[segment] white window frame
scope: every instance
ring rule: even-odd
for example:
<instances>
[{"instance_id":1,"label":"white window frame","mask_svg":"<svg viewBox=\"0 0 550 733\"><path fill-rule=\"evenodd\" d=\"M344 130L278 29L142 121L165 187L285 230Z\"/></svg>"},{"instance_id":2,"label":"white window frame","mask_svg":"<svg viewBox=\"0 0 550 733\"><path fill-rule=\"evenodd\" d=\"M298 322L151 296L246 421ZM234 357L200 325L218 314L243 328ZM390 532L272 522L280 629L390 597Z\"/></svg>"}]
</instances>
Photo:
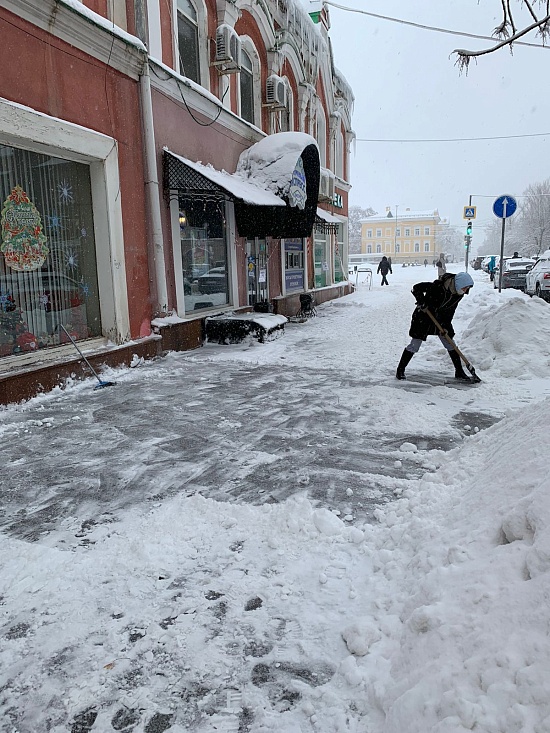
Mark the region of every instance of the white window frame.
<instances>
[{"instance_id":1,"label":"white window frame","mask_svg":"<svg viewBox=\"0 0 550 733\"><path fill-rule=\"evenodd\" d=\"M414 236L420 236L420 227L415 227L414 230Z\"/></svg>"},{"instance_id":2,"label":"white window frame","mask_svg":"<svg viewBox=\"0 0 550 733\"><path fill-rule=\"evenodd\" d=\"M199 66L200 85L209 90L209 66L208 45L207 22L208 15L205 3L201 0L189 0L194 7L197 13L198 44ZM172 0L172 6L174 58L174 69L181 75L179 63L178 34L178 9L177 0Z\"/></svg>"},{"instance_id":3,"label":"white window frame","mask_svg":"<svg viewBox=\"0 0 550 733\"><path fill-rule=\"evenodd\" d=\"M420 242L415 242L414 245L414 251L415 253L419 253L420 251Z\"/></svg>"},{"instance_id":4,"label":"white window frame","mask_svg":"<svg viewBox=\"0 0 550 733\"><path fill-rule=\"evenodd\" d=\"M424 229L424 234L425 236L429 236L430 234L430 228L429 226L425 226Z\"/></svg>"},{"instance_id":5,"label":"white window frame","mask_svg":"<svg viewBox=\"0 0 550 733\"><path fill-rule=\"evenodd\" d=\"M320 100L318 100L316 108L316 140L319 148L320 162L321 167L326 167L327 157L326 153L327 145L327 125L326 116Z\"/></svg>"},{"instance_id":6,"label":"white window frame","mask_svg":"<svg viewBox=\"0 0 550 733\"><path fill-rule=\"evenodd\" d=\"M382 236L382 230L380 229L376 229L376 236L377 238Z\"/></svg>"},{"instance_id":7,"label":"white window frame","mask_svg":"<svg viewBox=\"0 0 550 733\"><path fill-rule=\"evenodd\" d=\"M259 56L256 47L250 37L245 36L240 37L243 50L251 57L253 69L252 73L253 79L253 99L254 115L253 124L257 127L261 127L261 106L262 102L261 95L261 66ZM241 116L241 107L240 78L237 87L238 113Z\"/></svg>"},{"instance_id":8,"label":"white window frame","mask_svg":"<svg viewBox=\"0 0 550 733\"><path fill-rule=\"evenodd\" d=\"M367 238L372 238L373 236L373 231L372 229L368 229L367 232Z\"/></svg>"},{"instance_id":9,"label":"white window frame","mask_svg":"<svg viewBox=\"0 0 550 733\"><path fill-rule=\"evenodd\" d=\"M0 143L90 165L90 173L100 308L103 335L116 343L122 343L130 338L130 327L125 262L124 237L120 191L120 181L117 144L113 138L97 132L7 101L0 99ZM36 357L41 360L44 355L41 350Z\"/></svg>"},{"instance_id":10,"label":"white window frame","mask_svg":"<svg viewBox=\"0 0 550 733\"><path fill-rule=\"evenodd\" d=\"M410 228L405 228L405 232L404 236L406 237L410 236Z\"/></svg>"},{"instance_id":11,"label":"white window frame","mask_svg":"<svg viewBox=\"0 0 550 733\"><path fill-rule=\"evenodd\" d=\"M424 242L424 251L426 252L430 252L430 243L428 242Z\"/></svg>"}]
</instances>

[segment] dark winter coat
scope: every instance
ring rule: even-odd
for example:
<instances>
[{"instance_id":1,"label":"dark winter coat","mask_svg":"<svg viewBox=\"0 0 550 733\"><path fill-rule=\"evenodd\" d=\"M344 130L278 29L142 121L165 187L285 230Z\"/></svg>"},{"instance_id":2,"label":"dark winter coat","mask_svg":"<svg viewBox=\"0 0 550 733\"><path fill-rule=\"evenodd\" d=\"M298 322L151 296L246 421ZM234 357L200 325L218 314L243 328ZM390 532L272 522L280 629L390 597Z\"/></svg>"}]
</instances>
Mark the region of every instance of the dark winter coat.
<instances>
[{"instance_id":1,"label":"dark winter coat","mask_svg":"<svg viewBox=\"0 0 550 733\"><path fill-rule=\"evenodd\" d=\"M389 262L385 256L384 256L378 265L377 274L381 274L385 277L389 272L393 275L392 271L391 266Z\"/></svg>"},{"instance_id":2,"label":"dark winter coat","mask_svg":"<svg viewBox=\"0 0 550 733\"><path fill-rule=\"evenodd\" d=\"M463 296L456 293L454 286L454 274L446 273L439 279L432 282L421 282L413 286L412 292L419 306L428 308L436 319L452 338L455 332L452 326L452 319L456 309ZM417 307L412 316L409 334L412 338L426 340L428 335L438 335L439 331L427 314Z\"/></svg>"}]
</instances>

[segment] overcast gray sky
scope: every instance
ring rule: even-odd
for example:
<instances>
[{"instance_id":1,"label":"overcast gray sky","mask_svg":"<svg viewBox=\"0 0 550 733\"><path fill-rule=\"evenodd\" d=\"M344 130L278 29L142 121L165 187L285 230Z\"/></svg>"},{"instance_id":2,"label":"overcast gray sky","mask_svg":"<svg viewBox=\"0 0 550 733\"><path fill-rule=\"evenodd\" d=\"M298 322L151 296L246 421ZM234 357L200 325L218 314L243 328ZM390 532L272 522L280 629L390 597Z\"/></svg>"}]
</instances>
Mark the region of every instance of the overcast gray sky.
<instances>
[{"instance_id":1,"label":"overcast gray sky","mask_svg":"<svg viewBox=\"0 0 550 733\"><path fill-rule=\"evenodd\" d=\"M417 29L330 7L331 31L336 66L345 75L355 94L354 129L358 138L410 139L415 138L462 138L550 133L550 98L547 85L550 49L515 47L513 57L506 48L472 62L468 75L459 72L451 52L456 48L479 49L488 47L488 42ZM351 170L352 189L350 203L384 212L386 206L421 210L436 208L454 224L463 225L462 212L470 197L478 207L472 251L483 241L482 226L493 220L492 203L501 194L521 195L528 185L550 177L549 158L550 135L541 137L475 142L421 143L383 143L357 142ZM488 36L500 20L501 0L454 0L341 0L337 4L435 26ZM533 33L524 40L538 42Z\"/></svg>"}]
</instances>

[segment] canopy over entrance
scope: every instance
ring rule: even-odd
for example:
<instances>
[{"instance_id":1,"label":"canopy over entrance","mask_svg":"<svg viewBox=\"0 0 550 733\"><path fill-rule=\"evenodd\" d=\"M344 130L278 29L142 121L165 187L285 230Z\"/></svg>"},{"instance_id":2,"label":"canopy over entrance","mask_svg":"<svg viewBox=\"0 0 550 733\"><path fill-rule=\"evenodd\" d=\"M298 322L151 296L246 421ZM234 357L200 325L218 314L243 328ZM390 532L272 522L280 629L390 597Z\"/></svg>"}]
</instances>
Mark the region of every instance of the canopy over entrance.
<instances>
[{"instance_id":1,"label":"canopy over entrance","mask_svg":"<svg viewBox=\"0 0 550 733\"><path fill-rule=\"evenodd\" d=\"M264 139L242 153L236 172L232 174L189 160L164 148L164 182L166 190L176 190L180 196L210 200L233 200L235 207L236 221L239 235L248 238L269 236L275 238L305 237L311 235L316 215L320 173L320 163L317 143L311 136L301 133L279 133Z\"/></svg>"}]
</instances>

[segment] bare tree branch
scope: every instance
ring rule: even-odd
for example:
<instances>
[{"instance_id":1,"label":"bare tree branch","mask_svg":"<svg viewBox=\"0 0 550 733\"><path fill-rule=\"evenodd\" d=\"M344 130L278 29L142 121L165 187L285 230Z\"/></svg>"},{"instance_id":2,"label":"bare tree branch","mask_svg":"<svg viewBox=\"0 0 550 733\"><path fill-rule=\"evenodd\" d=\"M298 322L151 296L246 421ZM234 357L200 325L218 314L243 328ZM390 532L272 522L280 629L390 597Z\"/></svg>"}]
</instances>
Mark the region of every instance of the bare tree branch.
<instances>
[{"instance_id":1,"label":"bare tree branch","mask_svg":"<svg viewBox=\"0 0 550 733\"><path fill-rule=\"evenodd\" d=\"M550 13L547 14L526 27L507 36L490 48L479 51L471 51L464 49L455 49L452 53L457 55L456 63L461 71L467 70L472 59L495 52L499 49L507 46L512 50L514 42L535 30L541 37L544 44L550 35ZM500 35L506 34L506 23L513 27L509 18L495 30L495 35L498 35L497 30L500 29Z\"/></svg>"}]
</instances>

